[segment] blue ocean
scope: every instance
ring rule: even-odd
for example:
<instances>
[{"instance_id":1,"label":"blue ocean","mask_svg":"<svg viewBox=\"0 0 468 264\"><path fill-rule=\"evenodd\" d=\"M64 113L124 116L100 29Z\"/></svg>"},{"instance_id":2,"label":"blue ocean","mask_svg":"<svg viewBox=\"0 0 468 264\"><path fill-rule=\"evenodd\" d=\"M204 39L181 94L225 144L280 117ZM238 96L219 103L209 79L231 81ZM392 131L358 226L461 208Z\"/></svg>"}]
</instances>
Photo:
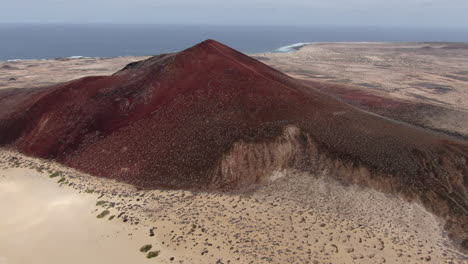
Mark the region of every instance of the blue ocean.
<instances>
[{"instance_id":1,"label":"blue ocean","mask_svg":"<svg viewBox=\"0 0 468 264\"><path fill-rule=\"evenodd\" d=\"M209 38L217 40L243 52L248 53L283 52L292 51L296 43L322 42L468 42L468 29L425 29L358 27L269 26L190 25L108 25L98 24L76 25L38 25L16 24L0 24L0 61L23 59L41 59L62 58L75 56L92 57L106 57L151 55L179 51Z\"/></svg>"}]
</instances>

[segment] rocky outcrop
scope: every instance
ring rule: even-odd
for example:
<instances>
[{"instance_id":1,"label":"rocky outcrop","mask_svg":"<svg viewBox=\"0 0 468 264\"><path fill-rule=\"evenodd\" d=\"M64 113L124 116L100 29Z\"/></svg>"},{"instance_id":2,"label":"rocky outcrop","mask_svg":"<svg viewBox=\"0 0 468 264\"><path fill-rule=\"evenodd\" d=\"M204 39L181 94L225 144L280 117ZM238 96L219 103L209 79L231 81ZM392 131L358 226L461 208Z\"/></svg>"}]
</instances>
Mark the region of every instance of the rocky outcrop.
<instances>
[{"instance_id":1,"label":"rocky outcrop","mask_svg":"<svg viewBox=\"0 0 468 264\"><path fill-rule=\"evenodd\" d=\"M220 164L215 168L210 185L216 188L226 186L235 186L235 188L246 187L256 184L266 183L274 179L275 172L295 167L303 168L300 162L303 162L304 146L300 140L301 132L296 126L288 126L284 128L282 135L268 142L258 143L247 143L242 140L233 144L230 150L219 161Z\"/></svg>"}]
</instances>

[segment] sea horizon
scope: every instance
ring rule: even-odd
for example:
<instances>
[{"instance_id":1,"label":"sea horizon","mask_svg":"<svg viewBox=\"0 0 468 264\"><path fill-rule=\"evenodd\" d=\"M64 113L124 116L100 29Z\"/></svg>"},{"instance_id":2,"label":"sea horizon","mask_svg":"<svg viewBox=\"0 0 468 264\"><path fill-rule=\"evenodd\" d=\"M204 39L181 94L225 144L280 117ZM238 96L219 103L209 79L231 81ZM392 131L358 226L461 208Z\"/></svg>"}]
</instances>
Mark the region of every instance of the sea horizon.
<instances>
[{"instance_id":1,"label":"sea horizon","mask_svg":"<svg viewBox=\"0 0 468 264\"><path fill-rule=\"evenodd\" d=\"M3 39L0 43L0 61L29 60L90 57L99 58L134 56L149 56L164 53L177 52L207 39L214 39L248 54L259 53L290 52L295 50L305 44L329 42L468 42L468 29L462 28L411 28L389 27L337 26L277 25L208 25L198 24L194 25L174 24L75 24L33 24L23 23L7 24L0 24L0 35Z\"/></svg>"}]
</instances>

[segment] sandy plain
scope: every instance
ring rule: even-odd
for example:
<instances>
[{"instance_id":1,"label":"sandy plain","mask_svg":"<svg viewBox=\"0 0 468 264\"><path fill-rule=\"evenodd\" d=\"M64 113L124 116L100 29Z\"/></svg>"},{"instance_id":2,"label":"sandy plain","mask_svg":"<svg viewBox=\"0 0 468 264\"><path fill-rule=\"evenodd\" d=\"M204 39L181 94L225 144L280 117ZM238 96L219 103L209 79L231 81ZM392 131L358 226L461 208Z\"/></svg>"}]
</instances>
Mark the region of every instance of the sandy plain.
<instances>
[{"instance_id":1,"label":"sandy plain","mask_svg":"<svg viewBox=\"0 0 468 264\"><path fill-rule=\"evenodd\" d=\"M391 112L378 106L367 110L395 119L434 130L457 135L464 139L468 139L468 44L464 43L319 43L303 47L298 52L290 53L259 54L254 57L269 65L287 73L293 77L307 81L325 81L330 83L347 85L363 93L369 93L373 95L398 101L408 106L396 113Z\"/></svg>"},{"instance_id":2,"label":"sandy plain","mask_svg":"<svg viewBox=\"0 0 468 264\"><path fill-rule=\"evenodd\" d=\"M350 186L346 187L326 179L326 175L308 175L293 171L277 171L271 177L271 183L238 193L213 193L160 190L138 190L131 186L86 175L53 163L27 157L3 148L0 153L0 206L3 216L0 220L0 264L21 263L196 263L466 263L468 256L453 247L442 228L442 223L416 203L411 203L372 190ZM462 44L430 43L337 43L309 45L297 52L280 54L255 54L254 57L297 78L308 80L320 80L353 85L358 89L382 96L426 105L432 112L411 113L425 116L425 125L466 135L468 123L467 84L468 48ZM122 57L118 58L93 58L0 62L0 89L34 87L52 84L90 75L109 75L141 57ZM152 245L151 249L144 253L139 250L146 245ZM147 259L150 250L159 256Z\"/></svg>"}]
</instances>

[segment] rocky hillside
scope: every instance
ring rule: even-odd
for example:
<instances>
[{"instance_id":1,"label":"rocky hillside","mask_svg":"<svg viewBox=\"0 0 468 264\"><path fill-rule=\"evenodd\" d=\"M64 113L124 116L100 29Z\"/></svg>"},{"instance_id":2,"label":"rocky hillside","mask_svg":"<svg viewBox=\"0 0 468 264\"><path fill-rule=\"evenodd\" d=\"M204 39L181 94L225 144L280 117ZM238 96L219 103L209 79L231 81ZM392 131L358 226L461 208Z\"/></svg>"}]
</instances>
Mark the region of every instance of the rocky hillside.
<instances>
[{"instance_id":1,"label":"rocky hillside","mask_svg":"<svg viewBox=\"0 0 468 264\"><path fill-rule=\"evenodd\" d=\"M208 40L178 53L159 55L146 60L133 63L111 76L88 77L49 87L30 89L12 89L0 91L0 145L7 146L32 156L55 160L93 175L121 180L143 188L219 189L224 190L243 188L273 180L272 175L283 169L292 168L334 178L345 184L357 184L419 200L431 211L446 220L446 226L458 243L467 243L468 205L467 201L468 169L468 144L461 140L433 133L360 110L280 72L213 40Z\"/></svg>"}]
</instances>

